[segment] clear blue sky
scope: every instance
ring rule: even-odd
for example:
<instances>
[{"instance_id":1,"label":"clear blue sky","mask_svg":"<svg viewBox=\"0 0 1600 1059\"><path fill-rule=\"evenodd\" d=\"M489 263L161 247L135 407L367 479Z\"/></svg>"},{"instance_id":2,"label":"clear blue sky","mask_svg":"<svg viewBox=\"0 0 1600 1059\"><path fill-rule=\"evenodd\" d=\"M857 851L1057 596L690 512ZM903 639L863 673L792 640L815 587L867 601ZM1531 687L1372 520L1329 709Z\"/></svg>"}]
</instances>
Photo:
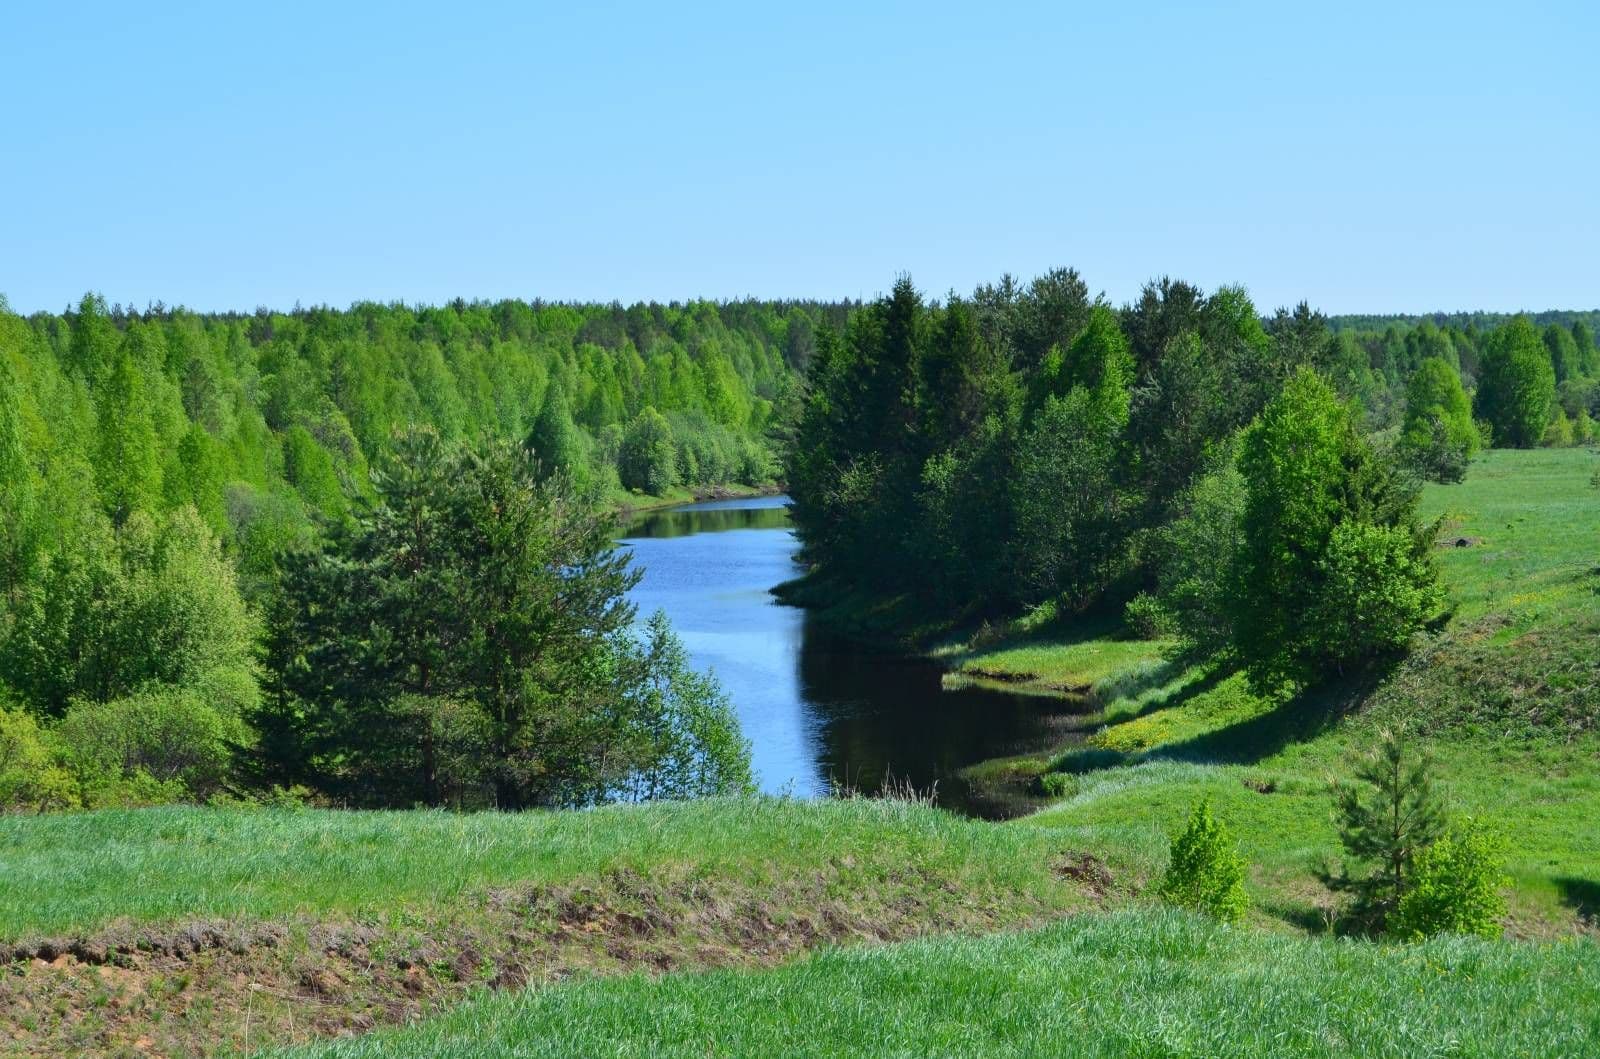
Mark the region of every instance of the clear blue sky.
<instances>
[{"instance_id":1,"label":"clear blue sky","mask_svg":"<svg viewBox=\"0 0 1600 1059\"><path fill-rule=\"evenodd\" d=\"M1595 4L1215 4L517 4L101 4L25 1L0 9L0 288L16 310L59 309L92 287L112 301L181 303L199 309L502 296L613 300L756 296L873 296L905 270L931 294L1069 264L1118 303L1163 272L1207 286L1242 281L1264 310L1304 298L1331 312L1600 306L1600 22Z\"/></svg>"}]
</instances>

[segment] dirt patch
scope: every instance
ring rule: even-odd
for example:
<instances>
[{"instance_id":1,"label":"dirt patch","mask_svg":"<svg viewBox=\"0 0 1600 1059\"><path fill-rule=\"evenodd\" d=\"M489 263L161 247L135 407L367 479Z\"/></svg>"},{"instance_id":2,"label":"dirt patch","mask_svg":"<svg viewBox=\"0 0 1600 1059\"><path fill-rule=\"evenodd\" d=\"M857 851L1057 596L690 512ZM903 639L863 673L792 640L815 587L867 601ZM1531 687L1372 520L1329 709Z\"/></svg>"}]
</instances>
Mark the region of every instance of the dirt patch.
<instances>
[{"instance_id":1,"label":"dirt patch","mask_svg":"<svg viewBox=\"0 0 1600 1059\"><path fill-rule=\"evenodd\" d=\"M1088 855L1071 855L1057 871L1074 885L1047 899L1009 892L974 893L912 866L874 878L868 888L846 864L803 878L734 882L687 876L655 881L622 869L578 885L514 887L484 891L441 909L335 922L296 918L254 923L200 921L163 928L120 924L86 937L31 939L0 947L0 1054L211 1055L357 1033L414 1019L479 989L521 988L582 974L770 964L821 944L890 942L936 931L973 932L1037 924L1073 905L1075 891L1101 896L1111 883L1103 864Z\"/></svg>"},{"instance_id":2,"label":"dirt patch","mask_svg":"<svg viewBox=\"0 0 1600 1059\"><path fill-rule=\"evenodd\" d=\"M1110 895L1114 887L1114 878L1103 860L1087 852L1066 853L1053 864L1054 871L1062 877L1071 880L1100 900Z\"/></svg>"}]
</instances>

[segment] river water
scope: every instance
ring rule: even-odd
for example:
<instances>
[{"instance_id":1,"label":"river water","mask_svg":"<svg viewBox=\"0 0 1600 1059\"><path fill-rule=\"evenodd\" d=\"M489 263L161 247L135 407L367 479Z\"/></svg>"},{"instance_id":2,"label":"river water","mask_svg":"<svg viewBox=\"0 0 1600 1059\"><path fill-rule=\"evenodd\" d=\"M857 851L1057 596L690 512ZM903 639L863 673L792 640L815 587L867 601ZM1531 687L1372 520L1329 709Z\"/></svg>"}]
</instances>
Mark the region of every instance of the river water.
<instances>
[{"instance_id":1,"label":"river water","mask_svg":"<svg viewBox=\"0 0 1600 1059\"><path fill-rule=\"evenodd\" d=\"M873 652L829 634L802 610L777 603L769 589L800 574L785 497L766 497L699 503L640 515L624 527L621 542L645 573L631 596L642 616L664 609L697 667L712 669L732 699L751 749L757 779L763 791L816 797L840 786L874 794L889 779L908 781L923 792L933 786L941 805L977 815L1004 815L1020 807L976 792L956 774L967 764L1056 744L1081 714L1070 702L975 686L946 691L941 667L928 661Z\"/></svg>"}]
</instances>

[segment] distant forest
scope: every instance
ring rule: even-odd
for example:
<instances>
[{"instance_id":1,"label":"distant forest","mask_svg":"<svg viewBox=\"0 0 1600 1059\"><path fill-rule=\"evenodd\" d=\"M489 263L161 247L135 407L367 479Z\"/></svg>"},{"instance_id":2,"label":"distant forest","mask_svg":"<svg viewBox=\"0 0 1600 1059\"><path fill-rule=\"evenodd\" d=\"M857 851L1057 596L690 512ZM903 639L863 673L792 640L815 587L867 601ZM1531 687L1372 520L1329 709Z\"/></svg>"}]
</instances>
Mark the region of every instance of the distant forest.
<instances>
[{"instance_id":1,"label":"distant forest","mask_svg":"<svg viewBox=\"0 0 1600 1059\"><path fill-rule=\"evenodd\" d=\"M1592 332L1600 327L1600 310L1547 310L1517 314L1476 311L1437 312L1416 314L1351 314L1331 315L1326 319L1332 331L1383 332L1392 327L1400 331L1412 329L1427 321L1436 328L1466 331L1486 331L1499 328L1520 314L1540 329L1553 324L1569 330L1580 321Z\"/></svg>"}]
</instances>

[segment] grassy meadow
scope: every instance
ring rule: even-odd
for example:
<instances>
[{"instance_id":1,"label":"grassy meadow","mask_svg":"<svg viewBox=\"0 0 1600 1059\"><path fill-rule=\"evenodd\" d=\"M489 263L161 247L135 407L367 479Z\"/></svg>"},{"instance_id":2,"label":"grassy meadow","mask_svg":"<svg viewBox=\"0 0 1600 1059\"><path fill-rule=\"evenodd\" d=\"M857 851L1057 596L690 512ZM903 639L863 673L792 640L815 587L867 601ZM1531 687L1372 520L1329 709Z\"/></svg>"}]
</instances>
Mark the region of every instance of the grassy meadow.
<instances>
[{"instance_id":1,"label":"grassy meadow","mask_svg":"<svg viewBox=\"0 0 1600 1059\"><path fill-rule=\"evenodd\" d=\"M1184 915L1142 912L1079 918L1030 932L823 953L776 970L590 980L549 989L479 998L422 1025L291 1053L333 1059L585 1055L640 1056L1069 1055L1396 1056L1588 1054L1600 1045L1600 948L1588 943L1520 946L1453 938L1405 947L1323 940L1306 941L1223 927Z\"/></svg>"},{"instance_id":2,"label":"grassy meadow","mask_svg":"<svg viewBox=\"0 0 1600 1059\"><path fill-rule=\"evenodd\" d=\"M1600 455L1592 450L1492 451L1473 464L1465 483L1427 487L1423 513L1440 521L1438 558L1452 608L1409 659L1390 671L1280 700L1251 695L1242 675L1168 661L1163 643L1043 632L954 655L960 670L1049 685L1086 687L1099 710L1100 727L1083 744L1049 755L979 765L974 775L1040 784L1057 795L1055 804L1013 826L1071 829L1084 845L1148 878L1164 863L1167 838L1197 799L1208 795L1241 841L1262 920L1316 931L1336 924L1336 901L1316 880L1314 870L1338 851L1329 787L1385 727L1412 731L1437 761L1441 789L1455 811L1484 818L1508 838L1512 934L1547 935L1585 927L1600 905L1600 555Z\"/></svg>"}]
</instances>

